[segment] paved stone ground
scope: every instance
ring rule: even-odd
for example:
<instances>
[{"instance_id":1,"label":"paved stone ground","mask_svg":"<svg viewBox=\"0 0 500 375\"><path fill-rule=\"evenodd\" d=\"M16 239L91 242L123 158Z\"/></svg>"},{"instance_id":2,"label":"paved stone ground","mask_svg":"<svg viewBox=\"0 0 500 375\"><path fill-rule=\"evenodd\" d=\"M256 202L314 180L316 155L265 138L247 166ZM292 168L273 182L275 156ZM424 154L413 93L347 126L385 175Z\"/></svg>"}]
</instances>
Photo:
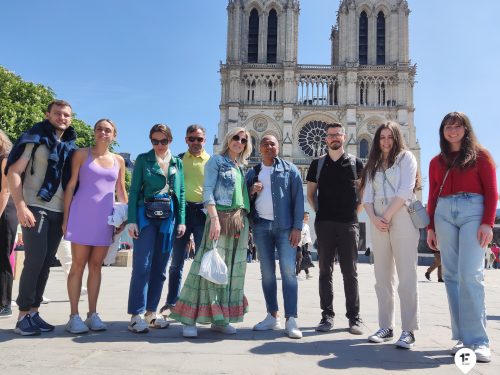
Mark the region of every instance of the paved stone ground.
<instances>
[{"instance_id":1,"label":"paved stone ground","mask_svg":"<svg viewBox=\"0 0 500 375\"><path fill-rule=\"evenodd\" d=\"M60 267L52 269L46 292L53 302L42 306L41 313L46 320L58 326L54 332L35 337L24 338L12 333L15 317L0 320L0 368L2 373L19 374L130 374L162 373L175 374L298 374L305 375L329 373L333 370L338 374L397 373L406 372L422 374L460 374L449 354L449 348L454 344L450 338L449 317L444 285L436 282L429 282L424 279L425 267L419 267L419 282L421 317L421 329L416 332L416 347L412 350L397 349L393 344L369 344L365 338L377 329L377 308L372 265L359 264L361 305L361 315L366 324L366 335L354 336L348 333L341 276L337 267L334 273L336 319L334 331L319 334L313 330L320 318L319 300L317 288L317 267L313 269L314 279L299 281L299 323L305 336L300 340L290 340L281 331L255 332L251 328L266 315L260 284L260 274L258 262L248 266L245 288L251 309L243 323L237 324L238 332L235 336L225 336L203 327L199 329L199 338L190 340L181 337L181 324L172 323L169 328L141 335L128 333L126 307L130 268L107 267L103 269L103 280L99 308L102 318L110 325L106 332L76 336L63 331L68 318L69 308L64 275ZM471 374L500 374L500 270L486 270L486 283L489 332L493 354L491 364L477 364ZM86 296L80 303L81 312L86 313ZM17 281L13 289L17 295ZM398 328L394 336L401 334Z\"/></svg>"}]
</instances>

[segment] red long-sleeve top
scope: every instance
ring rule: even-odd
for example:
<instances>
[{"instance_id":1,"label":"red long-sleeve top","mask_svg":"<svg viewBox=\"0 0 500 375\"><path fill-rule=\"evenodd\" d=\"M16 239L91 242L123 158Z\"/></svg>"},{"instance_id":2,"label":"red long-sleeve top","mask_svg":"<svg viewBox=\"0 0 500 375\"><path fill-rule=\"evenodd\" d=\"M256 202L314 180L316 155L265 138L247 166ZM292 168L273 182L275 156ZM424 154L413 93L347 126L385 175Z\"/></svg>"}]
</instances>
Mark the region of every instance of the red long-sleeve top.
<instances>
[{"instance_id":1,"label":"red long-sleeve top","mask_svg":"<svg viewBox=\"0 0 500 375\"><path fill-rule=\"evenodd\" d=\"M479 152L474 166L463 170L457 167L451 169L445 182L440 196L448 196L463 192L481 194L484 199L484 210L481 224L485 224L493 226L495 220L498 197L496 173L496 168L491 159L483 152ZM448 169L441 155L437 155L431 160L429 168L429 192L427 208L430 218L430 222L428 229L434 229L434 214L437 202L440 187L443 182L444 177Z\"/></svg>"}]
</instances>

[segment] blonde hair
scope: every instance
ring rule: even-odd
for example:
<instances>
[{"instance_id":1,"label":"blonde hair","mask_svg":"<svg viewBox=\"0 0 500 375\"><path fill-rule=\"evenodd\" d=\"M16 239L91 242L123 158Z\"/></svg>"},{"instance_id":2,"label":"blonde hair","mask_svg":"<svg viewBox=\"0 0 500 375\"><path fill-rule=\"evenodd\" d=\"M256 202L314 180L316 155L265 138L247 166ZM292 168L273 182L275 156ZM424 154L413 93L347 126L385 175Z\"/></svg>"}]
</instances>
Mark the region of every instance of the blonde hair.
<instances>
[{"instance_id":1,"label":"blonde hair","mask_svg":"<svg viewBox=\"0 0 500 375\"><path fill-rule=\"evenodd\" d=\"M9 138L6 134L5 132L0 129L0 157L4 157L8 155L12 148L12 144Z\"/></svg>"},{"instance_id":2,"label":"blonde hair","mask_svg":"<svg viewBox=\"0 0 500 375\"><path fill-rule=\"evenodd\" d=\"M251 155L253 147L252 144L252 139L249 132L245 128L241 127L237 127L228 131L224 139L222 148L221 155L227 155L229 150L229 144L232 140L233 136L234 136L241 132L245 133L247 140L244 150L239 154L236 161L240 164L246 165L248 157Z\"/></svg>"}]
</instances>

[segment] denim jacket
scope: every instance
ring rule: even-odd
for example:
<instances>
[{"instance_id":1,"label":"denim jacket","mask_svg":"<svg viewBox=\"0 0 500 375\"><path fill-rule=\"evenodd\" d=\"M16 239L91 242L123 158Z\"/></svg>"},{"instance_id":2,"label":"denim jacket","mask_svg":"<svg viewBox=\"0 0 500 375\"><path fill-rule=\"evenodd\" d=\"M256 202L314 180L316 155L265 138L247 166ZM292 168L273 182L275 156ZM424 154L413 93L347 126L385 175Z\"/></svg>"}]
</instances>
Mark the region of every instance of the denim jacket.
<instances>
[{"instance_id":1,"label":"denim jacket","mask_svg":"<svg viewBox=\"0 0 500 375\"><path fill-rule=\"evenodd\" d=\"M231 206L234 192L235 190L235 179L234 170L235 166L231 159L225 155L213 155L205 165L204 174L203 199L205 207L211 205Z\"/></svg>"},{"instance_id":2,"label":"denim jacket","mask_svg":"<svg viewBox=\"0 0 500 375\"><path fill-rule=\"evenodd\" d=\"M274 158L274 168L271 177L271 186L273 202L274 220L273 226L277 227L278 229L285 230L292 228L302 230L304 211L304 197L302 180L298 168L293 164L278 157ZM249 192L253 184L258 176L255 176L255 171L252 167L246 174L246 181ZM257 213L255 209L251 214L252 218L257 218Z\"/></svg>"}]
</instances>

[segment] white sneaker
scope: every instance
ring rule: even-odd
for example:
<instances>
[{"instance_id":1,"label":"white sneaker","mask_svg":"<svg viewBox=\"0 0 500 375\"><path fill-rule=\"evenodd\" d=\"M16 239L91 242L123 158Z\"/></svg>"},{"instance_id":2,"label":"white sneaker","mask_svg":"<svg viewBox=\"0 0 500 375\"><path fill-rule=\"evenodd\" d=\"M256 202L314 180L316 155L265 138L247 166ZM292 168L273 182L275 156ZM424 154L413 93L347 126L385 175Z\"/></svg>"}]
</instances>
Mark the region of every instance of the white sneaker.
<instances>
[{"instance_id":1,"label":"white sneaker","mask_svg":"<svg viewBox=\"0 0 500 375\"><path fill-rule=\"evenodd\" d=\"M491 353L490 348L486 345L474 345L473 349L476 356L477 362L490 362L491 360Z\"/></svg>"},{"instance_id":2,"label":"white sneaker","mask_svg":"<svg viewBox=\"0 0 500 375\"><path fill-rule=\"evenodd\" d=\"M42 296L42 299L41 304L47 304L51 302L51 299L48 298L44 296Z\"/></svg>"},{"instance_id":3,"label":"white sneaker","mask_svg":"<svg viewBox=\"0 0 500 375\"><path fill-rule=\"evenodd\" d=\"M211 328L212 330L218 332L229 335L234 334L237 332L236 328L230 324L228 324L225 326L220 326L213 324L212 323Z\"/></svg>"},{"instance_id":4,"label":"white sneaker","mask_svg":"<svg viewBox=\"0 0 500 375\"><path fill-rule=\"evenodd\" d=\"M270 313L268 313L265 319L254 326L253 329L255 331L277 330L279 330L282 328L281 325L279 318L277 318L273 317Z\"/></svg>"},{"instance_id":5,"label":"white sneaker","mask_svg":"<svg viewBox=\"0 0 500 375\"><path fill-rule=\"evenodd\" d=\"M102 322L102 321L97 313L92 313L90 317L88 317L85 321L86 326L92 331L103 331L107 329L106 323Z\"/></svg>"},{"instance_id":6,"label":"white sneaker","mask_svg":"<svg viewBox=\"0 0 500 375\"><path fill-rule=\"evenodd\" d=\"M289 317L285 324L285 332L288 336L289 338L298 339L302 338L302 333L298 327L294 317Z\"/></svg>"},{"instance_id":7,"label":"white sneaker","mask_svg":"<svg viewBox=\"0 0 500 375\"><path fill-rule=\"evenodd\" d=\"M457 343L453 346L451 350L451 354L454 356L460 349L464 348L464 345L462 341L457 341Z\"/></svg>"},{"instance_id":8,"label":"white sneaker","mask_svg":"<svg viewBox=\"0 0 500 375\"><path fill-rule=\"evenodd\" d=\"M149 327L150 328L163 329L168 327L170 323L166 320L165 321L164 317L158 314L154 313L150 314L146 314L144 318Z\"/></svg>"},{"instance_id":9,"label":"white sneaker","mask_svg":"<svg viewBox=\"0 0 500 375\"><path fill-rule=\"evenodd\" d=\"M148 325L143 316L141 315L133 315L131 319L130 323L128 326L128 330L135 333L145 333L149 331Z\"/></svg>"},{"instance_id":10,"label":"white sneaker","mask_svg":"<svg viewBox=\"0 0 500 375\"><path fill-rule=\"evenodd\" d=\"M86 333L90 330L89 329L84 323L80 317L79 315L70 315L70 319L66 325L65 327L66 331L67 331L74 334L79 334Z\"/></svg>"},{"instance_id":11,"label":"white sneaker","mask_svg":"<svg viewBox=\"0 0 500 375\"><path fill-rule=\"evenodd\" d=\"M196 325L183 325L183 337L188 338L196 338L197 336L197 330Z\"/></svg>"}]
</instances>

